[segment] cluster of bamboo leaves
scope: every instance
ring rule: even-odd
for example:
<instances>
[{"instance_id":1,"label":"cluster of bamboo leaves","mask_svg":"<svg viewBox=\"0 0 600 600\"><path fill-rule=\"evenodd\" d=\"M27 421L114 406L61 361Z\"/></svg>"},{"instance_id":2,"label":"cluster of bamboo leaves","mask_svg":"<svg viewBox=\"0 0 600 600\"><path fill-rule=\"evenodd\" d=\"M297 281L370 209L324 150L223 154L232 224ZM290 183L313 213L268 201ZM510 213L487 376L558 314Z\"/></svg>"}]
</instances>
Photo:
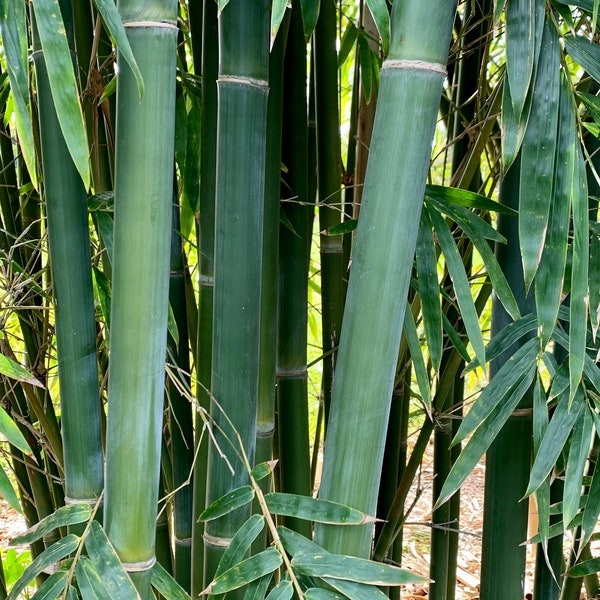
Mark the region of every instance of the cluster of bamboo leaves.
<instances>
[{"instance_id":1,"label":"cluster of bamboo leaves","mask_svg":"<svg viewBox=\"0 0 600 600\"><path fill-rule=\"evenodd\" d=\"M26 518L30 531L14 541L31 545L32 563L9 591L0 577L0 597L16 598L35 578L39 599L236 597L243 598L400 598L400 586L423 579L400 568L408 495L431 436L435 443L429 598L455 598L461 484L487 452L481 599L522 597L528 496L536 499L539 522L534 598L576 599L584 579L589 594L597 593L600 562L589 547L600 512L600 369L597 363L600 310L600 230L598 226L600 103L600 47L596 42L597 0L407 1L260 0L138 1L4 0L0 5L2 130L0 139L0 430L7 443L0 479L0 495ZM319 253L321 395L316 437L309 439L307 337L309 276L315 242ZM474 371L485 385L471 404L465 382ZM317 499L313 497L317 459L324 440L324 459ZM419 429L409 457L406 450L411 418ZM565 531L573 531L568 564L563 564ZM341 115L348 111L348 137L341 138Z\"/></svg>"}]
</instances>

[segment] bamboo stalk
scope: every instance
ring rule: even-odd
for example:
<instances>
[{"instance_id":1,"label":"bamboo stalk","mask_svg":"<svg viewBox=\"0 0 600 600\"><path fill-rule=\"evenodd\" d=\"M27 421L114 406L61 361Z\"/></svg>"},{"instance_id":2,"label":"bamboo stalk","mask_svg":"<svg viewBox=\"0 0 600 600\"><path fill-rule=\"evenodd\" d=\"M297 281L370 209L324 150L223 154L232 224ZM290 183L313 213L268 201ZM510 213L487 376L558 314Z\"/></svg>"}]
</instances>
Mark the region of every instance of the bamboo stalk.
<instances>
[{"instance_id":1,"label":"bamboo stalk","mask_svg":"<svg viewBox=\"0 0 600 600\"><path fill-rule=\"evenodd\" d=\"M175 103L175 74L177 1L145 3L133 0L120 0L119 10L124 22L129 40L145 83L145 93L141 99L136 81L128 65L121 60L117 84L117 131L113 291L111 309L109 400L107 432L106 481L104 524L108 535L126 569L130 572L143 600L150 597L150 571L155 561L155 527L160 467L168 305L169 257L173 184L173 152Z\"/></svg>"},{"instance_id":2,"label":"bamboo stalk","mask_svg":"<svg viewBox=\"0 0 600 600\"><path fill-rule=\"evenodd\" d=\"M335 380L325 454L321 497L351 505L370 514L374 514L383 456L383 441L387 424L405 306L409 283L432 141L439 104L451 31L456 7L455 2L414 1L394 4L392 15L392 40L389 56L382 69L377 111L356 239ZM349 529L316 525L315 540L329 551L368 556L371 548L372 524ZM344 464L338 464L335 457L344 455Z\"/></svg>"}]
</instances>

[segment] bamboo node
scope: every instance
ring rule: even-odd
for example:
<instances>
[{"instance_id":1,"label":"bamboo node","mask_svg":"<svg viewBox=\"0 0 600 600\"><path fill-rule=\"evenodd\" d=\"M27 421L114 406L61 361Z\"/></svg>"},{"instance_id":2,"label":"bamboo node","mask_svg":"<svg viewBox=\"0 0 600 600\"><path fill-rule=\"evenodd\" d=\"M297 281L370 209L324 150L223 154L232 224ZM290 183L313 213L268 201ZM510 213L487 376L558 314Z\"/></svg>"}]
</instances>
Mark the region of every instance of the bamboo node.
<instances>
[{"instance_id":1,"label":"bamboo node","mask_svg":"<svg viewBox=\"0 0 600 600\"><path fill-rule=\"evenodd\" d=\"M513 417L519 417L532 416L533 414L533 408L522 408L520 409L516 409L512 412L510 416Z\"/></svg>"},{"instance_id":2,"label":"bamboo node","mask_svg":"<svg viewBox=\"0 0 600 600\"><path fill-rule=\"evenodd\" d=\"M126 572L141 572L149 570L155 565L156 561L156 557L152 557L152 558L146 561L142 561L133 563L129 563L123 562L122 565Z\"/></svg>"},{"instance_id":3,"label":"bamboo node","mask_svg":"<svg viewBox=\"0 0 600 600\"><path fill-rule=\"evenodd\" d=\"M204 533L203 538L206 544L208 544L222 548L230 547L229 546L231 542L231 538L223 538L214 536Z\"/></svg>"},{"instance_id":4,"label":"bamboo node","mask_svg":"<svg viewBox=\"0 0 600 600\"><path fill-rule=\"evenodd\" d=\"M235 83L253 86L257 87L261 89L268 90L269 86L267 81L250 77L231 75L224 75L217 78L217 83Z\"/></svg>"},{"instance_id":5,"label":"bamboo node","mask_svg":"<svg viewBox=\"0 0 600 600\"><path fill-rule=\"evenodd\" d=\"M167 21L157 21L143 20L141 21L131 21L123 22L123 26L127 28L162 28L178 30L178 26L175 23Z\"/></svg>"},{"instance_id":6,"label":"bamboo node","mask_svg":"<svg viewBox=\"0 0 600 600\"><path fill-rule=\"evenodd\" d=\"M435 72L447 76L446 66L440 63L436 63L416 60L391 60L389 59L384 61L383 60L382 69L410 69L423 70Z\"/></svg>"},{"instance_id":7,"label":"bamboo node","mask_svg":"<svg viewBox=\"0 0 600 600\"><path fill-rule=\"evenodd\" d=\"M95 507L98 503L99 498L72 498L65 495L64 498L65 505L86 504L92 506L90 507Z\"/></svg>"}]
</instances>

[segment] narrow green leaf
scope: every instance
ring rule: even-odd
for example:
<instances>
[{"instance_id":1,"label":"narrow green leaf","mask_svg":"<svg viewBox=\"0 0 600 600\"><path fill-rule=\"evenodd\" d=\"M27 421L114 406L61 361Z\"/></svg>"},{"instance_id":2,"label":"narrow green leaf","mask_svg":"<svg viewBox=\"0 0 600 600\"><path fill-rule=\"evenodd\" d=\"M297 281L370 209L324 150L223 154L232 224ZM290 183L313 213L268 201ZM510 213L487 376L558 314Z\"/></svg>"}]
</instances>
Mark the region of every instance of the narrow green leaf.
<instances>
[{"instance_id":1,"label":"narrow green leaf","mask_svg":"<svg viewBox=\"0 0 600 600\"><path fill-rule=\"evenodd\" d=\"M190 600L190 597L187 593L164 567L157 561L152 568L151 579L151 584L162 597L171 600Z\"/></svg>"},{"instance_id":2,"label":"narrow green leaf","mask_svg":"<svg viewBox=\"0 0 600 600\"><path fill-rule=\"evenodd\" d=\"M15 446L26 454L31 453L31 449L20 430L15 423L4 409L0 406L0 435L4 436L9 443Z\"/></svg>"},{"instance_id":3,"label":"narrow green leaf","mask_svg":"<svg viewBox=\"0 0 600 600\"><path fill-rule=\"evenodd\" d=\"M278 461L274 460L261 463L257 465L251 470L250 474L252 479L259 481L272 474Z\"/></svg>"},{"instance_id":4,"label":"narrow green leaf","mask_svg":"<svg viewBox=\"0 0 600 600\"><path fill-rule=\"evenodd\" d=\"M430 210L429 214L445 259L448 271L453 282L456 297L468 337L480 365L485 369L485 347L477 313L471 293L471 289L463 261L446 221L436 210Z\"/></svg>"},{"instance_id":5,"label":"narrow green leaf","mask_svg":"<svg viewBox=\"0 0 600 600\"><path fill-rule=\"evenodd\" d=\"M291 600L294 592L294 588L290 580L284 579L279 582L269 593L265 599L266 600Z\"/></svg>"},{"instance_id":6,"label":"narrow green leaf","mask_svg":"<svg viewBox=\"0 0 600 600\"><path fill-rule=\"evenodd\" d=\"M258 579L249 584L244 594L243 600L264 600L266 594L270 583L273 577L273 573L270 573Z\"/></svg>"},{"instance_id":7,"label":"narrow green leaf","mask_svg":"<svg viewBox=\"0 0 600 600\"><path fill-rule=\"evenodd\" d=\"M371 101L372 89L371 55L372 50L366 37L362 35L358 39L358 48L360 68L361 80L365 100L367 104Z\"/></svg>"},{"instance_id":8,"label":"narrow green leaf","mask_svg":"<svg viewBox=\"0 0 600 600\"><path fill-rule=\"evenodd\" d=\"M404 324L404 332L407 342L415 375L424 405L428 411L432 411L432 403L430 386L430 382L421 347L416 326L410 304L405 311Z\"/></svg>"},{"instance_id":9,"label":"narrow green leaf","mask_svg":"<svg viewBox=\"0 0 600 600\"><path fill-rule=\"evenodd\" d=\"M62 18L58 0L33 0L33 6L37 25L49 78L52 96L63 136L74 163L83 180L85 187L89 189L90 181L90 173L88 155L88 146L71 54L66 35L65 27Z\"/></svg>"},{"instance_id":10,"label":"narrow green leaf","mask_svg":"<svg viewBox=\"0 0 600 600\"><path fill-rule=\"evenodd\" d=\"M0 353L0 373L10 378L30 384L39 387L44 387L35 377L33 377L29 371L13 360ZM26 450L28 453L29 449Z\"/></svg>"},{"instance_id":11,"label":"narrow green leaf","mask_svg":"<svg viewBox=\"0 0 600 600\"><path fill-rule=\"evenodd\" d=\"M82 556L76 563L75 572L79 589L83 600L105 600L109 594L104 587L100 576L87 556Z\"/></svg>"},{"instance_id":12,"label":"narrow green leaf","mask_svg":"<svg viewBox=\"0 0 600 600\"><path fill-rule=\"evenodd\" d=\"M19 500L15 492L12 484L6 473L3 468L0 468L0 496L4 498L9 504L13 509L20 513L22 512Z\"/></svg>"},{"instance_id":13,"label":"narrow green leaf","mask_svg":"<svg viewBox=\"0 0 600 600\"><path fill-rule=\"evenodd\" d=\"M140 101L144 94L144 84L143 79L127 37L123 23L114 0L94 0L94 3L100 14L112 38L119 53L131 68L137 84Z\"/></svg>"},{"instance_id":14,"label":"narrow green leaf","mask_svg":"<svg viewBox=\"0 0 600 600\"><path fill-rule=\"evenodd\" d=\"M56 600L64 591L68 583L68 573L65 571L58 571L49 576L38 589L31 599L32 600Z\"/></svg>"},{"instance_id":15,"label":"narrow green leaf","mask_svg":"<svg viewBox=\"0 0 600 600\"><path fill-rule=\"evenodd\" d=\"M69 534L41 552L27 567L19 578L15 583L8 596L7 600L17 600L20 594L30 582L45 570L49 568L76 550L80 542L80 538L73 534Z\"/></svg>"},{"instance_id":16,"label":"narrow green leaf","mask_svg":"<svg viewBox=\"0 0 600 600\"><path fill-rule=\"evenodd\" d=\"M219 498L209 505L200 515L198 522L203 521L208 521L216 519L231 512L236 509L246 505L254 499L254 491L250 485L246 485L238 488Z\"/></svg>"},{"instance_id":17,"label":"narrow green leaf","mask_svg":"<svg viewBox=\"0 0 600 600\"><path fill-rule=\"evenodd\" d=\"M304 33L306 40L308 41L312 35L317 22L320 6L320 0L300 0Z\"/></svg>"},{"instance_id":18,"label":"narrow green leaf","mask_svg":"<svg viewBox=\"0 0 600 600\"><path fill-rule=\"evenodd\" d=\"M526 291L530 286L538 268L546 237L551 199L553 190L554 167L557 138L560 80L560 54L558 37L554 25L545 23L542 46L533 95L531 115L521 148L521 172L519 208L519 238L523 263Z\"/></svg>"},{"instance_id":19,"label":"narrow green leaf","mask_svg":"<svg viewBox=\"0 0 600 600\"><path fill-rule=\"evenodd\" d=\"M539 377L537 377L534 385L533 398L533 446L534 454L537 454L542 441L547 429L549 418L545 393ZM544 551L546 551L550 525L550 478L548 477L540 486L536 492L536 497L538 504L538 513L539 533L543 545Z\"/></svg>"},{"instance_id":20,"label":"narrow green leaf","mask_svg":"<svg viewBox=\"0 0 600 600\"><path fill-rule=\"evenodd\" d=\"M347 59L356 42L358 33L358 29L352 20L350 21L345 29L340 42L340 48L338 54L338 66L341 67Z\"/></svg>"},{"instance_id":21,"label":"narrow green leaf","mask_svg":"<svg viewBox=\"0 0 600 600\"><path fill-rule=\"evenodd\" d=\"M509 86L505 82L503 88L502 111L501 117L503 134L502 137L502 154L503 172L505 173L513 163L519 152L528 123L531 110L531 100L532 96L531 92L527 95L522 113L519 119L515 115Z\"/></svg>"},{"instance_id":22,"label":"narrow green leaf","mask_svg":"<svg viewBox=\"0 0 600 600\"><path fill-rule=\"evenodd\" d=\"M323 578L326 583L352 600L386 600L387 596L376 587L339 579ZM298 554L311 554L318 553L322 554L327 552L316 544L297 533L284 527L280 526L278 532L285 549L292 557Z\"/></svg>"},{"instance_id":23,"label":"narrow green leaf","mask_svg":"<svg viewBox=\"0 0 600 600\"><path fill-rule=\"evenodd\" d=\"M534 71L535 49L535 0L509 0L506 9L506 58L507 72L514 112L518 120L521 116Z\"/></svg>"},{"instance_id":24,"label":"narrow green leaf","mask_svg":"<svg viewBox=\"0 0 600 600\"><path fill-rule=\"evenodd\" d=\"M583 513L581 525L581 537L579 541L579 550L585 546L591 537L600 515L600 461L597 461L595 465L591 484Z\"/></svg>"},{"instance_id":25,"label":"narrow green leaf","mask_svg":"<svg viewBox=\"0 0 600 600\"><path fill-rule=\"evenodd\" d=\"M265 495L265 500L270 511L275 514L304 519L317 522L341 525L358 525L374 522L376 519L356 509L331 501L294 494L273 492Z\"/></svg>"},{"instance_id":26,"label":"narrow green leaf","mask_svg":"<svg viewBox=\"0 0 600 600\"><path fill-rule=\"evenodd\" d=\"M535 297L542 344L542 348L546 346L554 329L562 296L567 253L571 198L578 182L575 156L578 143L575 117L570 92L566 80L561 78L558 135L556 152L556 169L554 191L551 200L548 228L543 255L540 264L535 287Z\"/></svg>"},{"instance_id":27,"label":"narrow green leaf","mask_svg":"<svg viewBox=\"0 0 600 600\"><path fill-rule=\"evenodd\" d=\"M572 401L583 372L586 349L588 300L589 241L588 194L585 161L578 141L575 139L575 171L574 184L572 190L572 213L573 243L570 298L569 361L570 401Z\"/></svg>"},{"instance_id":28,"label":"narrow green leaf","mask_svg":"<svg viewBox=\"0 0 600 600\"><path fill-rule=\"evenodd\" d=\"M30 544L46 536L57 528L83 523L89 520L92 512L91 507L87 504L70 504L59 508L53 513L40 521L23 534L14 538L11 542L11 545Z\"/></svg>"},{"instance_id":29,"label":"narrow green leaf","mask_svg":"<svg viewBox=\"0 0 600 600\"><path fill-rule=\"evenodd\" d=\"M33 184L36 189L38 188L33 125L29 102L28 31L26 10L26 3L19 0L4 0L1 5L0 16L0 29L12 96L14 100L14 111L19 144Z\"/></svg>"},{"instance_id":30,"label":"narrow green leaf","mask_svg":"<svg viewBox=\"0 0 600 600\"><path fill-rule=\"evenodd\" d=\"M600 558L594 558L589 560L577 563L570 568L567 572L567 576L574 578L581 578L593 574L600 572Z\"/></svg>"},{"instance_id":31,"label":"narrow green leaf","mask_svg":"<svg viewBox=\"0 0 600 600\"><path fill-rule=\"evenodd\" d=\"M519 381L512 387L506 390L497 390L503 398L502 402L495 402L495 408L491 411L482 425L477 428L459 455L442 487L436 506L437 507L444 503L456 492L472 471L498 434L531 385L536 374L536 366L534 362L522 375ZM497 375L492 379L492 383L496 379ZM457 443L455 438L452 444Z\"/></svg>"},{"instance_id":32,"label":"narrow green leaf","mask_svg":"<svg viewBox=\"0 0 600 600\"><path fill-rule=\"evenodd\" d=\"M484 211L489 211L510 216L517 216L518 212L487 197L468 190L430 184L426 185L426 197L438 201L443 204L451 203L470 208L478 209Z\"/></svg>"},{"instance_id":33,"label":"narrow green leaf","mask_svg":"<svg viewBox=\"0 0 600 600\"><path fill-rule=\"evenodd\" d=\"M333 236L342 235L353 231L357 228L358 221L353 219L349 219L340 223L333 225L325 230L325 234L329 236Z\"/></svg>"},{"instance_id":34,"label":"narrow green leaf","mask_svg":"<svg viewBox=\"0 0 600 600\"><path fill-rule=\"evenodd\" d=\"M446 215L461 227L470 238L482 240L489 240L505 244L507 241L492 225L482 218L472 210L460 205L454 205L442 202L435 199L429 199L429 202L433 202L438 211Z\"/></svg>"},{"instance_id":35,"label":"narrow green leaf","mask_svg":"<svg viewBox=\"0 0 600 600\"><path fill-rule=\"evenodd\" d=\"M592 333L595 341L600 321L600 236L594 232L591 239L589 269L589 305L590 321L592 329Z\"/></svg>"},{"instance_id":36,"label":"narrow green leaf","mask_svg":"<svg viewBox=\"0 0 600 600\"><path fill-rule=\"evenodd\" d=\"M264 516L257 514L250 517L237 531L224 552L215 573L215 578L242 561L254 541L264 528Z\"/></svg>"},{"instance_id":37,"label":"narrow green leaf","mask_svg":"<svg viewBox=\"0 0 600 600\"><path fill-rule=\"evenodd\" d=\"M381 39L382 51L384 58L388 54L390 42L390 18L386 0L366 0L367 5L372 15Z\"/></svg>"},{"instance_id":38,"label":"narrow green leaf","mask_svg":"<svg viewBox=\"0 0 600 600\"><path fill-rule=\"evenodd\" d=\"M206 589L201 593L215 595L227 593L231 591L239 588L276 570L283 562L280 553L274 548L268 548L268 549L238 563L214 579Z\"/></svg>"},{"instance_id":39,"label":"narrow green leaf","mask_svg":"<svg viewBox=\"0 0 600 600\"><path fill-rule=\"evenodd\" d=\"M579 418L574 424L565 474L565 480L563 496L563 519L568 527L579 509L582 490L582 484L584 473L594 429L593 419L590 410L584 409L583 414L583 418Z\"/></svg>"},{"instance_id":40,"label":"narrow green leaf","mask_svg":"<svg viewBox=\"0 0 600 600\"><path fill-rule=\"evenodd\" d=\"M600 46L597 44L582 36L576 36L568 35L564 37L565 48L572 58L593 78L600 83Z\"/></svg>"},{"instance_id":41,"label":"narrow green leaf","mask_svg":"<svg viewBox=\"0 0 600 600\"><path fill-rule=\"evenodd\" d=\"M272 49L280 26L283 20L286 9L290 3L289 0L273 0L271 10L270 35L270 48Z\"/></svg>"},{"instance_id":42,"label":"narrow green leaf","mask_svg":"<svg viewBox=\"0 0 600 600\"><path fill-rule=\"evenodd\" d=\"M440 366L442 353L443 335L442 315L437 267L437 258L431 222L427 210L423 210L420 223L415 254L416 261L418 289L421 300L424 329L433 369L437 372Z\"/></svg>"},{"instance_id":43,"label":"narrow green leaf","mask_svg":"<svg viewBox=\"0 0 600 600\"><path fill-rule=\"evenodd\" d=\"M88 534L85 539L85 546L92 564L97 571L110 598L119 598L119 600L141 600L129 576L123 567L115 551L100 524L96 521L92 521Z\"/></svg>"},{"instance_id":44,"label":"narrow green leaf","mask_svg":"<svg viewBox=\"0 0 600 600\"><path fill-rule=\"evenodd\" d=\"M327 553L302 554L294 555L291 566L298 572L308 576L325 577L333 579L342 579L370 585L376 585L393 586L426 581L423 577L391 565L354 557Z\"/></svg>"},{"instance_id":45,"label":"narrow green leaf","mask_svg":"<svg viewBox=\"0 0 600 600\"><path fill-rule=\"evenodd\" d=\"M309 588L304 592L304 596L306 600L344 600L346 597L331 591L319 588Z\"/></svg>"},{"instance_id":46,"label":"narrow green leaf","mask_svg":"<svg viewBox=\"0 0 600 600\"><path fill-rule=\"evenodd\" d=\"M566 393L562 395L550 422L535 458L531 471L529 484L524 496L528 496L538 488L548 475L555 464L575 424L580 417L585 405L583 393L579 387L571 408L569 405L569 399Z\"/></svg>"}]
</instances>

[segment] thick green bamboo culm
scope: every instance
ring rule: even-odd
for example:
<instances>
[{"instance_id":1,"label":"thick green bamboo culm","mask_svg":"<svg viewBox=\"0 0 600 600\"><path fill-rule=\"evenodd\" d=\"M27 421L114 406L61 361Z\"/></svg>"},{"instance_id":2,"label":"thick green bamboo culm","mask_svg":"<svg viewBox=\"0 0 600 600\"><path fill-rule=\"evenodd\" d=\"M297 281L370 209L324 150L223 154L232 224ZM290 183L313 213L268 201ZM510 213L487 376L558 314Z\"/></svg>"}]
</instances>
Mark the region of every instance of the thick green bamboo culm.
<instances>
[{"instance_id":1,"label":"thick green bamboo culm","mask_svg":"<svg viewBox=\"0 0 600 600\"><path fill-rule=\"evenodd\" d=\"M374 129L355 244L335 379L324 461L321 497L345 503L371 514L375 512L386 431L405 307L404 299L407 295L433 137L440 99L456 2L412 0L394 4L392 12L392 36L389 56L383 64ZM372 525L348 528L317 525L315 529L316 541L329 551L368 556L371 549ZM341 453L345 458L342 466L336 461Z\"/></svg>"},{"instance_id":2,"label":"thick green bamboo culm","mask_svg":"<svg viewBox=\"0 0 600 600\"><path fill-rule=\"evenodd\" d=\"M88 502L95 506L103 489L103 456L101 434L100 407L90 248L86 191L65 143L56 114L42 50L34 28L34 59L38 97L44 187L55 312L55 323L60 389L61 414L66 502ZM69 8L68 3L64 3L63 12Z\"/></svg>"},{"instance_id":3,"label":"thick green bamboo culm","mask_svg":"<svg viewBox=\"0 0 600 600\"><path fill-rule=\"evenodd\" d=\"M247 458L252 464L255 447L258 393L263 231L269 61L269 1L248 3L244 0L231 0L219 16L219 64L218 93L214 297L211 391L211 415L217 448L213 443L209 450L207 504L248 481L248 474L240 457L238 434ZM217 564L232 536L249 515L249 511L241 509L220 518L207 522L205 530L205 584L212 580ZM227 457L228 465L221 453Z\"/></svg>"},{"instance_id":4,"label":"thick green bamboo culm","mask_svg":"<svg viewBox=\"0 0 600 600\"><path fill-rule=\"evenodd\" d=\"M111 358L109 375L105 505L104 524L108 535L126 569L130 572L143 600L150 597L149 574L155 560L155 527L160 466L168 310L169 268L173 190L173 152L175 104L175 68L177 29L177 2L121 0L118 7L144 81L145 91L142 98L132 71L124 61L120 61L117 85L117 99L114 256L110 346Z\"/></svg>"}]
</instances>

